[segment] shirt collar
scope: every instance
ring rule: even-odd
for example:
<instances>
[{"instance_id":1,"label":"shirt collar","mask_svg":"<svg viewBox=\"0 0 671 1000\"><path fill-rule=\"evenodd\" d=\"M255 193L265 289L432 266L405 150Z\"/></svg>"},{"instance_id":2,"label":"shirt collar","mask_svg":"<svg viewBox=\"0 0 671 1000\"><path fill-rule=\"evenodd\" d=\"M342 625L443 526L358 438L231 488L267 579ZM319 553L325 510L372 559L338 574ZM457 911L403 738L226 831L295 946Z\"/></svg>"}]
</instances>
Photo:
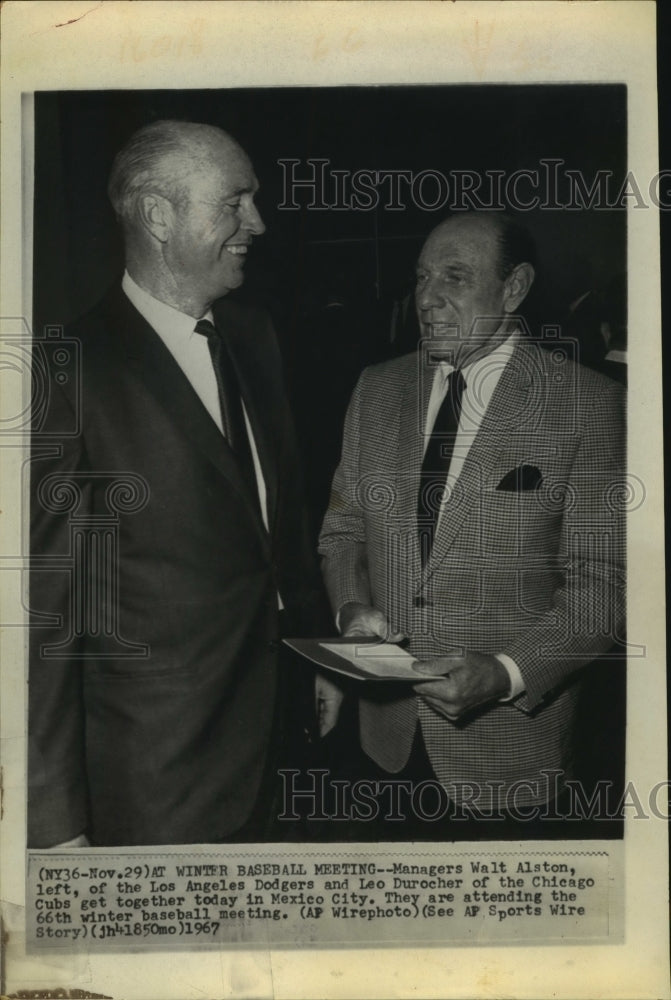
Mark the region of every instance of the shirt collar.
<instances>
[{"instance_id":1,"label":"shirt collar","mask_svg":"<svg viewBox=\"0 0 671 1000\"><path fill-rule=\"evenodd\" d=\"M520 330L515 330L508 338L503 341L489 353L464 366L461 371L467 386L478 380L482 372L492 370L492 362L494 362L494 368L501 371L509 361L520 339ZM444 379L455 369L454 365L447 361L439 361L438 369Z\"/></svg>"},{"instance_id":2,"label":"shirt collar","mask_svg":"<svg viewBox=\"0 0 671 1000\"><path fill-rule=\"evenodd\" d=\"M197 320L190 316L157 299L137 284L126 270L122 280L122 289L133 305L154 330L163 336L170 335L179 335L189 339L194 333ZM210 309L203 318L212 321L212 314Z\"/></svg>"}]
</instances>

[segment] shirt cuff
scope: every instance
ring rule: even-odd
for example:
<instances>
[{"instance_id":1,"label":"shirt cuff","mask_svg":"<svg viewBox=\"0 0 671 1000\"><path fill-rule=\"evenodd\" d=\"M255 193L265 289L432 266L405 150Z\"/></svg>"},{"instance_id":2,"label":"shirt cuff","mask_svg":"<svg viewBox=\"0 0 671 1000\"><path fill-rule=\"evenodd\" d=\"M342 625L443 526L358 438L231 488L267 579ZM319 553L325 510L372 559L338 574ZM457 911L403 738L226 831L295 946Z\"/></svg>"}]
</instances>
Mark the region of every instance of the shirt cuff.
<instances>
[{"instance_id":1,"label":"shirt cuff","mask_svg":"<svg viewBox=\"0 0 671 1000\"><path fill-rule=\"evenodd\" d=\"M526 686L519 668L513 659L505 654L500 653L494 655L505 668L508 674L510 682L510 690L508 694L500 698L499 701L504 702L512 701L525 692Z\"/></svg>"}]
</instances>

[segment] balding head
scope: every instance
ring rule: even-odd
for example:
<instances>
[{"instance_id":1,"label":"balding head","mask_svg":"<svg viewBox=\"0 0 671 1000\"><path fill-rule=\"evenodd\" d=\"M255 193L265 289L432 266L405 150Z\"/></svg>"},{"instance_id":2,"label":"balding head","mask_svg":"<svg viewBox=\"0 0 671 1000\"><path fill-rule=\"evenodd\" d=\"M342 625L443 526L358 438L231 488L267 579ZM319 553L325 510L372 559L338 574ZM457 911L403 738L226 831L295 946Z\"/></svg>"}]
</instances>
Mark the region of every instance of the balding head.
<instances>
[{"instance_id":1,"label":"balding head","mask_svg":"<svg viewBox=\"0 0 671 1000\"><path fill-rule=\"evenodd\" d=\"M223 156L245 156L240 146L223 130L207 124L172 120L161 120L143 127L134 133L114 159L108 185L108 194L115 212L125 228L134 224L139 197L148 192L162 195L175 203L184 201L188 180L197 169L204 169Z\"/></svg>"},{"instance_id":2,"label":"balding head","mask_svg":"<svg viewBox=\"0 0 671 1000\"><path fill-rule=\"evenodd\" d=\"M496 250L496 267L499 277L504 281L518 264L529 263L535 271L537 264L537 253L534 241L529 231L516 219L506 213L490 211L477 212L474 211L451 216L435 228L427 239L427 243L434 238L439 239L443 233L470 232L479 232L486 243L493 239Z\"/></svg>"},{"instance_id":3,"label":"balding head","mask_svg":"<svg viewBox=\"0 0 671 1000\"><path fill-rule=\"evenodd\" d=\"M248 157L232 136L213 126L191 122L159 121L138 130L115 158L109 182L109 196L124 229L127 268L132 278L154 297L195 318L202 317L214 301L242 283L244 259L253 236L265 230L253 200L258 184Z\"/></svg>"}]
</instances>

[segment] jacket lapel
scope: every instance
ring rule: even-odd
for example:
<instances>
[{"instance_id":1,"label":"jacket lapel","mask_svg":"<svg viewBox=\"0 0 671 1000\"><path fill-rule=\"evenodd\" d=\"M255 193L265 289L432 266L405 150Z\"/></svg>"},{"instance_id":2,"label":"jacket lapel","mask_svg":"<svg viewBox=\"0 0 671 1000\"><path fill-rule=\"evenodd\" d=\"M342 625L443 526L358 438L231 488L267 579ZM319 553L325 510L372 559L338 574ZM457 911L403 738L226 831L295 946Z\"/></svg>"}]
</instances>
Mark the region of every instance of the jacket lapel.
<instances>
[{"instance_id":1,"label":"jacket lapel","mask_svg":"<svg viewBox=\"0 0 671 1000\"><path fill-rule=\"evenodd\" d=\"M119 342L129 368L135 369L159 405L170 415L178 429L219 471L229 482L232 488L239 493L265 542L267 535L250 496L234 455L227 442L176 361L159 336L137 311L124 294L120 290L113 299L110 311L113 326L112 334Z\"/></svg>"},{"instance_id":2,"label":"jacket lapel","mask_svg":"<svg viewBox=\"0 0 671 1000\"><path fill-rule=\"evenodd\" d=\"M415 567L417 581L420 574L420 560L417 530L417 506L424 447L424 430L433 381L434 369L423 364L424 359L418 351L408 375L399 410L398 448L396 477L398 501L397 512L400 525L411 525L408 541L410 548L408 564Z\"/></svg>"}]
</instances>

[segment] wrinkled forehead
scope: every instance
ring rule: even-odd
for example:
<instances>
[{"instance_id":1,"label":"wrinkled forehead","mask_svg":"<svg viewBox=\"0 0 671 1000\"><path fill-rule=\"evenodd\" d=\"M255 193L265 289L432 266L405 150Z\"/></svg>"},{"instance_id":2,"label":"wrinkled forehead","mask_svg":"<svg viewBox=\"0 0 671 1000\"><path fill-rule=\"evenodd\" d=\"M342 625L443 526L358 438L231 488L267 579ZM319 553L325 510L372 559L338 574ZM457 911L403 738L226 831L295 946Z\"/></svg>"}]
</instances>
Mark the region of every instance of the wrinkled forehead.
<instances>
[{"instance_id":1,"label":"wrinkled forehead","mask_svg":"<svg viewBox=\"0 0 671 1000\"><path fill-rule=\"evenodd\" d=\"M488 219L470 216L466 217L451 219L435 228L427 239L420 254L419 266L434 266L449 262L462 263L480 267L495 266L498 260L499 246L497 227Z\"/></svg>"}]
</instances>

